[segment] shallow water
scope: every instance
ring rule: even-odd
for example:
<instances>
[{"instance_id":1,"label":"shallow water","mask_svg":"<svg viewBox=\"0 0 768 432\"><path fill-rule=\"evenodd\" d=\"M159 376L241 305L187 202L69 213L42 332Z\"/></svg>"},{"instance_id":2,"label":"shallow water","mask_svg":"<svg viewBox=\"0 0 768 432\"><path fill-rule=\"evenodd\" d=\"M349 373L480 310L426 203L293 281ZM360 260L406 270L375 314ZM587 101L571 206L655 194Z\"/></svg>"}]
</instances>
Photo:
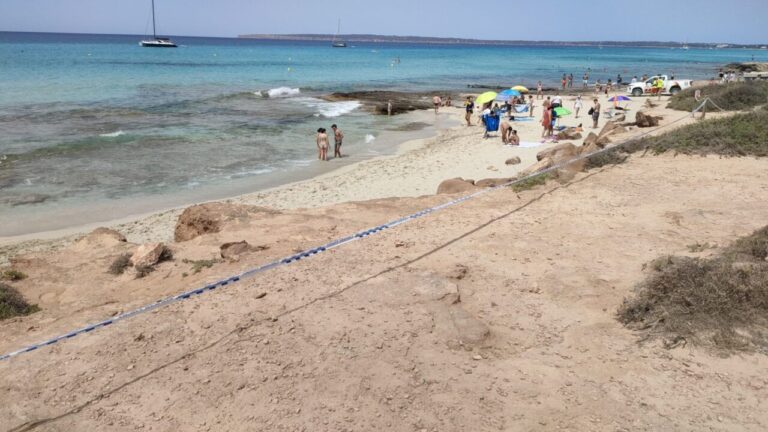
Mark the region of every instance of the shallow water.
<instances>
[{"instance_id":1,"label":"shallow water","mask_svg":"<svg viewBox=\"0 0 768 432\"><path fill-rule=\"evenodd\" d=\"M338 51L324 43L270 42L235 39L178 38L180 49L141 49L135 36L110 36L0 33L0 237L61 227L210 198L223 197L329 169L315 161L314 130L339 122L346 135L344 151L354 156L349 162L394 151L398 140L416 137L425 132L425 122L406 117L384 118L366 114L357 102L326 102L317 97L330 92L377 89L410 90L448 89L461 90L475 84L533 85L537 78L553 84L564 71L579 77L587 67L595 78L674 72L681 77L701 78L713 76L720 64L763 56L765 52L738 50L681 50L626 48L552 48L367 44Z\"/></svg>"}]
</instances>

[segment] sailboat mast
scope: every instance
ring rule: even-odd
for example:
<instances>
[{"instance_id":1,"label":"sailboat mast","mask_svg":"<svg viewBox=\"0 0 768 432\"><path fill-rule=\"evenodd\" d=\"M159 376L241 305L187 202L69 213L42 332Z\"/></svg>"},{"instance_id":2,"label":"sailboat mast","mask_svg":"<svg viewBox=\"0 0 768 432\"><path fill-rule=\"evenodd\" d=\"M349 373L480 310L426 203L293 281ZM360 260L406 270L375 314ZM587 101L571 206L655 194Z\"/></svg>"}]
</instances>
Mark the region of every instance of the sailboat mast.
<instances>
[{"instance_id":1,"label":"sailboat mast","mask_svg":"<svg viewBox=\"0 0 768 432\"><path fill-rule=\"evenodd\" d=\"M155 39L157 38L156 33L155 13L155 7L154 0L152 0L152 11L153 29L153 36Z\"/></svg>"}]
</instances>

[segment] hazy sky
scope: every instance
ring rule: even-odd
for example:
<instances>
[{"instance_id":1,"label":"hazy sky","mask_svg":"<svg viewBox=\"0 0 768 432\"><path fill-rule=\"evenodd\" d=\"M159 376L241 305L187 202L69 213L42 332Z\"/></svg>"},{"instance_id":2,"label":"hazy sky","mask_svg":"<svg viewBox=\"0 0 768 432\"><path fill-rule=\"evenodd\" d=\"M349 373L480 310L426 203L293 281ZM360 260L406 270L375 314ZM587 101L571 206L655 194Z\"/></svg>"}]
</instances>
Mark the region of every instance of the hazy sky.
<instances>
[{"instance_id":1,"label":"hazy sky","mask_svg":"<svg viewBox=\"0 0 768 432\"><path fill-rule=\"evenodd\" d=\"M156 0L160 33L174 35L219 36L229 37L247 33L335 33L337 18L342 18L342 33L370 33L390 35L439 36L489 39L554 40L637 40L754 43L768 44L768 0L554 0L534 1L508 0L382 0ZM0 0L0 31L28 31L145 34L150 15L150 0Z\"/></svg>"}]
</instances>

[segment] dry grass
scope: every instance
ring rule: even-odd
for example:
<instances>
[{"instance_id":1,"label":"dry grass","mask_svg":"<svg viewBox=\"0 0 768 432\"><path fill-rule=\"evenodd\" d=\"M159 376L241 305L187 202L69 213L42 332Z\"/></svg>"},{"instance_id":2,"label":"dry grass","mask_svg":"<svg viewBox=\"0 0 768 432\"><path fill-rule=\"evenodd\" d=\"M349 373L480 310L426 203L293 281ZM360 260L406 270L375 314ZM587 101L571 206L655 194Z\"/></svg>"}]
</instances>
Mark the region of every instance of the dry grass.
<instances>
[{"instance_id":1,"label":"dry grass","mask_svg":"<svg viewBox=\"0 0 768 432\"><path fill-rule=\"evenodd\" d=\"M716 104L724 110L733 111L747 110L762 105L768 104L768 83L764 82L755 81L753 82L742 82L710 85L705 87L701 87L702 99L708 97ZM700 105L702 101L696 101L694 97L696 89L689 88L672 97L669 102L668 108L690 112ZM707 107L711 112L715 107Z\"/></svg>"},{"instance_id":2,"label":"dry grass","mask_svg":"<svg viewBox=\"0 0 768 432\"><path fill-rule=\"evenodd\" d=\"M127 253L119 256L112 262L109 269L109 273L116 276L122 275L125 271L131 265L130 262L131 254Z\"/></svg>"},{"instance_id":3,"label":"dry grass","mask_svg":"<svg viewBox=\"0 0 768 432\"><path fill-rule=\"evenodd\" d=\"M618 319L628 327L640 331L644 339L662 339L665 345L670 348L689 343L699 346L710 347L722 353L731 353L735 351L754 351L768 353L768 236L768 226L748 236L738 240L719 255L707 259L683 257L663 257L650 264L652 274L637 287L635 297L625 300L618 312Z\"/></svg>"},{"instance_id":4,"label":"dry grass","mask_svg":"<svg viewBox=\"0 0 768 432\"><path fill-rule=\"evenodd\" d=\"M26 274L20 271L13 269L8 269L0 273L0 279L3 279L11 281L18 281L23 280L27 278Z\"/></svg>"},{"instance_id":5,"label":"dry grass","mask_svg":"<svg viewBox=\"0 0 768 432\"><path fill-rule=\"evenodd\" d=\"M30 305L14 287L6 284L0 283L0 320L4 320L12 317L29 315L40 310L40 308L36 305Z\"/></svg>"}]
</instances>

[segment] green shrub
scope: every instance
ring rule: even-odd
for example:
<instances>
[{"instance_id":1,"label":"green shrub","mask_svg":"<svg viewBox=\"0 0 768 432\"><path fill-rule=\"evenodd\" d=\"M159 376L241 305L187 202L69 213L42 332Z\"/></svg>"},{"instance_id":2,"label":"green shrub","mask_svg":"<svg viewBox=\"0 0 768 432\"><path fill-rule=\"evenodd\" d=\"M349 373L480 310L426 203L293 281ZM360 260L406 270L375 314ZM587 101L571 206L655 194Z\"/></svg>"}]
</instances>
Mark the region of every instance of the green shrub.
<instances>
[{"instance_id":1,"label":"green shrub","mask_svg":"<svg viewBox=\"0 0 768 432\"><path fill-rule=\"evenodd\" d=\"M6 284L0 283L0 320L2 320L18 316L25 316L39 311L41 309L36 305L30 305L16 289Z\"/></svg>"},{"instance_id":2,"label":"green shrub","mask_svg":"<svg viewBox=\"0 0 768 432\"><path fill-rule=\"evenodd\" d=\"M27 275L23 272L12 269L4 270L0 275L0 279L3 279L11 281L19 281L27 278Z\"/></svg>"},{"instance_id":3,"label":"green shrub","mask_svg":"<svg viewBox=\"0 0 768 432\"><path fill-rule=\"evenodd\" d=\"M768 104L768 83L757 81L745 82L717 84L697 88L701 90L702 98L708 97L718 106L724 110L731 111L747 110L759 106ZM694 96L696 88L689 88L670 98L667 108L684 111L692 111L700 105L702 101L696 101ZM717 109L712 106L708 106L707 110L711 112Z\"/></svg>"}]
</instances>

